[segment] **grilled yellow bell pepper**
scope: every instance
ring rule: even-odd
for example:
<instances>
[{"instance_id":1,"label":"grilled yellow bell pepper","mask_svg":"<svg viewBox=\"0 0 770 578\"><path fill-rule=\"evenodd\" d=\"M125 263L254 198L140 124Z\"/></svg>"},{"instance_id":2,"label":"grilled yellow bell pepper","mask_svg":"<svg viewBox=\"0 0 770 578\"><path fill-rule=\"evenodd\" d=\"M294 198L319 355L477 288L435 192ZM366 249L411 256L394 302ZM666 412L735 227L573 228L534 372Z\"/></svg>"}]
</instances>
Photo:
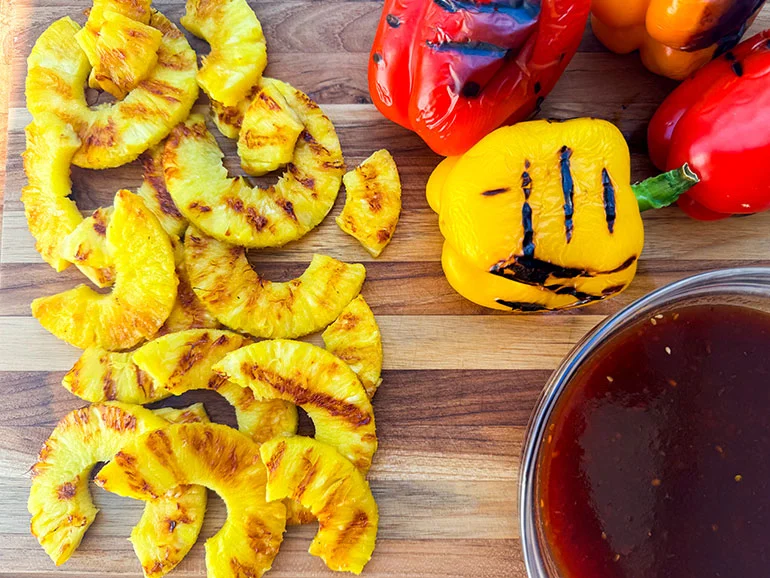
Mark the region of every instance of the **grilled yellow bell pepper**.
<instances>
[{"instance_id":1,"label":"grilled yellow bell pepper","mask_svg":"<svg viewBox=\"0 0 770 578\"><path fill-rule=\"evenodd\" d=\"M446 158L433 172L426 191L430 206L439 214L440 229L445 239L441 261L447 278L456 291L471 301L495 309L524 312L562 309L584 305L621 293L633 279L645 237L639 209L666 206L698 179L686 169L660 175L632 188L630 184L630 157L624 137L614 125L598 119L576 119L563 122L540 120L522 123L495 130L462 156Z\"/></svg>"}]
</instances>

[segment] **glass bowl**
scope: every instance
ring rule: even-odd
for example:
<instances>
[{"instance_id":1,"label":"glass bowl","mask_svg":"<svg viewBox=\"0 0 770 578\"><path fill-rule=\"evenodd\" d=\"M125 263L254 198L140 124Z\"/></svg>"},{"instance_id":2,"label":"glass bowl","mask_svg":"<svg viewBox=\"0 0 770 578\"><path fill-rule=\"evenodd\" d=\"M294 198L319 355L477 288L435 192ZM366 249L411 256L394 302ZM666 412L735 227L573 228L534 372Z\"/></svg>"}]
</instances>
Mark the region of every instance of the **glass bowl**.
<instances>
[{"instance_id":1,"label":"glass bowl","mask_svg":"<svg viewBox=\"0 0 770 578\"><path fill-rule=\"evenodd\" d=\"M576 345L551 376L537 402L529 423L523 447L520 472L519 503L520 532L526 569L530 578L561 578L552 559L542 531L537 495L538 487L538 467L541 445L553 411L561 397L568 389L572 377L580 366L589 359L599 346L609 338L641 319L685 305L722 304L738 305L770 312L770 268L736 268L703 273L665 286L636 301L599 324Z\"/></svg>"}]
</instances>

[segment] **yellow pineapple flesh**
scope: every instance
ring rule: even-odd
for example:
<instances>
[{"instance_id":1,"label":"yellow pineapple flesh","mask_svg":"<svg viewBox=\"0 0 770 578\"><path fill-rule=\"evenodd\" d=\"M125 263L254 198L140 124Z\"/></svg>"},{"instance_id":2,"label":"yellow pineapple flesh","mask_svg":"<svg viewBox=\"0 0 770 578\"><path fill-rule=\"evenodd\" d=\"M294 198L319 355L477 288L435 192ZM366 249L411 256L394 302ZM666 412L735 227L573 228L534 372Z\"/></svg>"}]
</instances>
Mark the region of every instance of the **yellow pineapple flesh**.
<instances>
[{"instance_id":1,"label":"yellow pineapple flesh","mask_svg":"<svg viewBox=\"0 0 770 578\"><path fill-rule=\"evenodd\" d=\"M181 19L182 25L192 33L208 42L211 48L210 53L202 58L202 65L197 77L199 85L210 98L227 106L232 106L244 99L251 88L259 80L267 63L267 51L265 39L260 22L246 0L187 0L185 13Z\"/></svg>"},{"instance_id":2,"label":"yellow pineapple flesh","mask_svg":"<svg viewBox=\"0 0 770 578\"><path fill-rule=\"evenodd\" d=\"M321 558L330 569L360 574L366 564L370 560L375 546L378 524L378 509L368 484L362 474L344 457L332 447L311 438L296 436L288 438L276 438L262 445L259 451L268 470L267 499L271 501L289 498L297 501L307 508L319 519L319 529L309 549L310 554Z\"/></svg>"},{"instance_id":3,"label":"yellow pineapple flesh","mask_svg":"<svg viewBox=\"0 0 770 578\"><path fill-rule=\"evenodd\" d=\"M238 154L241 160L241 166L248 174L259 176L275 170L292 161L296 142L304 127L299 117L290 106L273 80L262 78L261 87L245 112L238 140Z\"/></svg>"},{"instance_id":4,"label":"yellow pineapple flesh","mask_svg":"<svg viewBox=\"0 0 770 578\"><path fill-rule=\"evenodd\" d=\"M31 515L31 531L56 565L64 563L79 545L84 535L96 516L97 510L92 501L88 485L90 471L96 463L110 460L128 442L140 434L167 426L168 422L151 411L135 405L112 402L89 406L73 411L60 421L41 449L37 463L32 468L32 483L27 507ZM184 496L159 494L156 501L147 504L146 508L169 508L183 500L191 506L189 510L200 521L205 510L205 492L200 488L187 488ZM197 536L197 531L188 548L192 546ZM191 491L198 496L190 496Z\"/></svg>"},{"instance_id":5,"label":"yellow pineapple flesh","mask_svg":"<svg viewBox=\"0 0 770 578\"><path fill-rule=\"evenodd\" d=\"M260 89L260 83L253 85L245 98L241 100L233 106L226 106L214 100L210 101L211 118L214 123L221 133L228 138L233 139L238 139L242 125L244 116L254 97Z\"/></svg>"},{"instance_id":6,"label":"yellow pineapple flesh","mask_svg":"<svg viewBox=\"0 0 770 578\"><path fill-rule=\"evenodd\" d=\"M308 343L286 340L268 340L244 347L225 356L213 369L225 379L243 387L250 387L257 399L281 399L296 404L305 410L314 423L316 439L334 447L364 473L368 471L377 445L375 423L372 406L363 387L354 372L340 359L323 349Z\"/></svg>"},{"instance_id":7,"label":"yellow pineapple flesh","mask_svg":"<svg viewBox=\"0 0 770 578\"><path fill-rule=\"evenodd\" d=\"M227 508L227 518L221 529L205 543L207 576L222 578L260 577L270 568L281 543L286 521L286 509L282 503L268 503L265 498L266 472L259 455L259 446L246 436L231 428L215 424L176 424L134 439L123 447L113 460L102 469L95 481L104 488L120 495L145 500L153 500L180 485L195 484L206 486L221 496Z\"/></svg>"},{"instance_id":8,"label":"yellow pineapple flesh","mask_svg":"<svg viewBox=\"0 0 770 578\"><path fill-rule=\"evenodd\" d=\"M369 400L373 397L381 382L381 375L383 355L382 343L380 331L373 314L363 297L359 294L342 312L335 322L324 331L322 336L326 349L347 363L359 378L367 393Z\"/></svg>"},{"instance_id":9,"label":"yellow pineapple flesh","mask_svg":"<svg viewBox=\"0 0 770 578\"><path fill-rule=\"evenodd\" d=\"M296 409L292 404L279 400L257 401L251 391L220 379L212 372L212 366L228 353L252 342L251 340L231 331L213 330L189 330L162 336L138 348L133 354L133 361L136 366L152 378L158 386L175 395L196 389L206 389L217 390L235 409L239 430L258 442L280 435L289 435L296 432L298 420Z\"/></svg>"},{"instance_id":10,"label":"yellow pineapple flesh","mask_svg":"<svg viewBox=\"0 0 770 578\"><path fill-rule=\"evenodd\" d=\"M169 315L176 297L178 281L174 269L174 259L170 241L158 221L135 194L124 190L117 193L114 203L114 211L106 230L106 243L112 257L115 271L115 282L110 294L100 294L85 285L52 296L35 299L32 303L32 313L47 330L66 342L84 349L95 345L111 351L127 349L154 335Z\"/></svg>"},{"instance_id":11,"label":"yellow pineapple flesh","mask_svg":"<svg viewBox=\"0 0 770 578\"><path fill-rule=\"evenodd\" d=\"M185 237L185 257L192 287L205 306L227 327L259 337L273 338L282 337L292 338L319 331L334 321L348 303L358 295L365 278L365 268L359 264L347 264L326 256L315 255L309 266L300 277L286 282L274 282L261 278L247 261L245 249L221 242L203 234L191 227Z\"/></svg>"},{"instance_id":12,"label":"yellow pineapple flesh","mask_svg":"<svg viewBox=\"0 0 770 578\"><path fill-rule=\"evenodd\" d=\"M26 82L27 107L35 119L43 113L50 112L72 126L82 143L72 158L72 163L83 168L101 169L119 166L135 159L149 147L161 141L173 127L187 116L197 97L198 89L195 77L197 70L196 56L181 32L159 12L152 12L148 24L163 34L156 65L147 78L143 80L121 101L90 108L85 99L84 86L91 67L87 57L75 38L80 28L71 18L65 17L54 22L38 38L28 58L28 71Z\"/></svg>"},{"instance_id":13,"label":"yellow pineapple flesh","mask_svg":"<svg viewBox=\"0 0 770 578\"><path fill-rule=\"evenodd\" d=\"M29 229L36 241L36 251L59 273L71 264L60 254L59 247L61 240L75 229L83 219L73 199L68 198L71 193L70 168L71 159L80 146L80 141L73 128L51 113L42 113L26 127L26 149L23 155L25 172L29 183L22 189L21 196Z\"/></svg>"},{"instance_id":14,"label":"yellow pineapple flesh","mask_svg":"<svg viewBox=\"0 0 770 578\"><path fill-rule=\"evenodd\" d=\"M83 220L70 234L63 238L59 246L60 253L63 258L76 265L81 272L93 283L100 288L111 287L115 280L115 271L111 254L106 241L106 231L112 215L112 208L98 208L87 218Z\"/></svg>"},{"instance_id":15,"label":"yellow pineapple flesh","mask_svg":"<svg viewBox=\"0 0 770 578\"><path fill-rule=\"evenodd\" d=\"M87 49L82 45L87 44L92 37L86 26L77 33L76 39L86 53L93 68L90 75L89 84L92 88L100 88L108 92L118 99L122 99L143 80L147 78L157 63L157 54L163 35L159 30L114 11L108 10L104 12L104 21L99 30L93 50L95 54L95 60L90 59L91 45ZM81 40L81 36L89 39Z\"/></svg>"},{"instance_id":16,"label":"yellow pineapple flesh","mask_svg":"<svg viewBox=\"0 0 770 578\"><path fill-rule=\"evenodd\" d=\"M165 146L163 161L167 187L177 206L190 222L207 234L225 242L254 248L280 246L301 237L320 223L332 207L339 191L344 165L340 144L331 122L307 95L280 81L265 81L280 94L305 127L296 141L292 157L278 183L267 189L252 187L242 178L229 178L222 161L224 155L208 130L202 115L193 115L173 130ZM276 136L268 131L267 138Z\"/></svg>"},{"instance_id":17,"label":"yellow pineapple flesh","mask_svg":"<svg viewBox=\"0 0 770 578\"><path fill-rule=\"evenodd\" d=\"M374 153L355 169L344 175L343 179L346 190L346 200L343 210L336 220L339 227L345 232L357 239L372 256L378 257L390 241L394 233L401 212L401 183L395 162L387 150L382 149Z\"/></svg>"},{"instance_id":18,"label":"yellow pineapple flesh","mask_svg":"<svg viewBox=\"0 0 770 578\"><path fill-rule=\"evenodd\" d=\"M172 237L181 237L188 225L187 221L177 208L166 187L162 164L162 154L165 143L161 143L150 148L139 157L143 167L143 176L142 183L136 192L144 201L147 206L158 219L166 232Z\"/></svg>"},{"instance_id":19,"label":"yellow pineapple flesh","mask_svg":"<svg viewBox=\"0 0 770 578\"><path fill-rule=\"evenodd\" d=\"M131 359L131 352L110 352L98 347L90 347L83 352L70 371L66 373L61 384L73 394L88 402L95 403L113 400L141 405L154 402L170 396L171 392L159 387L151 376L136 366Z\"/></svg>"}]
</instances>

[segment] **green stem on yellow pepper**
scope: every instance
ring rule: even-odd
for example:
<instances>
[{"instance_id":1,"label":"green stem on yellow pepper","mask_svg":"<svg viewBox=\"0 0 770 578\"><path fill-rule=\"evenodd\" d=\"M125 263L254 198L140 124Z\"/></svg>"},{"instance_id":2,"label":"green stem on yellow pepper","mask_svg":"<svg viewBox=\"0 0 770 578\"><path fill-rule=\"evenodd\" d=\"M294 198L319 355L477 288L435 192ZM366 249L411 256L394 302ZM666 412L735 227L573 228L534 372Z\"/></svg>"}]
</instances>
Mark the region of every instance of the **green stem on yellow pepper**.
<instances>
[{"instance_id":1,"label":"green stem on yellow pepper","mask_svg":"<svg viewBox=\"0 0 770 578\"><path fill-rule=\"evenodd\" d=\"M632 185L632 189L637 199L640 211L665 207L671 205L684 193L700 180L686 162L682 167L661 174Z\"/></svg>"}]
</instances>

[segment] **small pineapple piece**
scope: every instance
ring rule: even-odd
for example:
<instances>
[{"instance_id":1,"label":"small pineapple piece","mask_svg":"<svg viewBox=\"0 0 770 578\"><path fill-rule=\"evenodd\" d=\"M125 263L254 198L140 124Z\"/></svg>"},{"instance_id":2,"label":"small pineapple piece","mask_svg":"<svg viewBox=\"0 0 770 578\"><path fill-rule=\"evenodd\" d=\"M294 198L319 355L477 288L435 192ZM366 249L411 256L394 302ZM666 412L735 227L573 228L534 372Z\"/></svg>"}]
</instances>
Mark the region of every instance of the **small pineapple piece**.
<instances>
[{"instance_id":1,"label":"small pineapple piece","mask_svg":"<svg viewBox=\"0 0 770 578\"><path fill-rule=\"evenodd\" d=\"M181 20L181 24L192 33L208 42L211 48L210 53L202 58L202 66L197 76L198 84L211 99L222 103L226 106L232 106L245 98L252 86L256 84L267 64L267 51L265 39L260 22L246 0L187 0L185 13Z\"/></svg>"},{"instance_id":2,"label":"small pineapple piece","mask_svg":"<svg viewBox=\"0 0 770 578\"><path fill-rule=\"evenodd\" d=\"M86 26L77 33L76 39L86 53L93 68L90 75L89 84L92 88L101 88L121 100L143 80L147 78L157 63L158 53L163 34L158 30L114 11L109 10L104 12L104 21L100 29L93 49L96 59L91 61L91 47L84 47L92 38ZM89 40L81 39L84 35Z\"/></svg>"},{"instance_id":3,"label":"small pineapple piece","mask_svg":"<svg viewBox=\"0 0 770 578\"><path fill-rule=\"evenodd\" d=\"M173 127L187 116L197 97L198 89L195 77L197 70L196 56L182 33L159 12L152 12L149 25L163 34L156 65L148 77L140 82L124 99L116 103L90 108L85 99L84 85L91 68L88 59L75 38L80 28L71 18L65 17L54 22L40 35L29 56L26 86L27 107L35 118L48 111L72 126L82 143L72 158L73 164L86 168L99 169L116 167L134 160L149 147L161 141Z\"/></svg>"},{"instance_id":4,"label":"small pineapple piece","mask_svg":"<svg viewBox=\"0 0 770 578\"><path fill-rule=\"evenodd\" d=\"M247 94L246 97L233 106L226 106L214 100L210 102L211 117L214 123L222 134L228 138L233 139L238 139L245 113L254 97L260 89L260 83L253 86Z\"/></svg>"},{"instance_id":5,"label":"small pineapple piece","mask_svg":"<svg viewBox=\"0 0 770 578\"><path fill-rule=\"evenodd\" d=\"M136 366L131 359L131 353L110 352L98 347L91 347L85 350L69 372L63 378L62 385L73 394L88 402L95 403L114 400L142 405L160 400L170 396L171 392L159 387L151 376Z\"/></svg>"},{"instance_id":6,"label":"small pineapple piece","mask_svg":"<svg viewBox=\"0 0 770 578\"><path fill-rule=\"evenodd\" d=\"M112 257L106 241L106 232L113 211L112 207L96 209L91 216L83 220L70 234L63 238L59 246L61 256L77 266L82 273L99 288L111 287L115 281L115 270Z\"/></svg>"},{"instance_id":7,"label":"small pineapple piece","mask_svg":"<svg viewBox=\"0 0 770 578\"><path fill-rule=\"evenodd\" d=\"M139 157L143 167L143 182L136 192L144 201L147 206L159 220L164 229L170 237L181 237L188 225L187 221L177 208L166 187L162 163L163 142L150 148Z\"/></svg>"},{"instance_id":8,"label":"small pineapple piece","mask_svg":"<svg viewBox=\"0 0 770 578\"><path fill-rule=\"evenodd\" d=\"M57 566L63 564L78 546L97 513L88 489L89 473L95 464L112 459L121 447L140 434L167 426L168 422L147 409L133 405L114 402L89 406L73 411L60 421L41 449L38 461L32 468L32 483L27 507L31 515L31 531ZM206 494L203 488L190 487L168 494L158 494L157 500L146 505L143 519L160 519L159 512L176 509L184 503L189 516L181 522L190 526L180 536L187 536L180 545L185 554L197 539L206 505Z\"/></svg>"},{"instance_id":9,"label":"small pineapple piece","mask_svg":"<svg viewBox=\"0 0 770 578\"><path fill-rule=\"evenodd\" d=\"M398 221L401 209L401 183L395 162L387 150L381 149L373 154L355 169L344 175L343 179L346 189L346 200L343 210L336 220L341 230L357 239L372 256L378 257L392 238Z\"/></svg>"},{"instance_id":10,"label":"small pineapple piece","mask_svg":"<svg viewBox=\"0 0 770 578\"><path fill-rule=\"evenodd\" d=\"M176 424L131 440L98 475L95 481L106 489L119 495L151 501L180 485L195 484L206 486L219 494L227 507L227 518L221 529L205 543L208 577L224 578L261 577L271 566L281 544L286 520L286 507L281 503L268 503L265 498L266 470L259 457L259 446L243 434L226 426L214 424Z\"/></svg>"},{"instance_id":11,"label":"small pineapple piece","mask_svg":"<svg viewBox=\"0 0 770 578\"><path fill-rule=\"evenodd\" d=\"M241 160L241 166L248 174L260 176L277 169L292 160L297 139L305 127L296 112L292 109L276 85L269 79L262 79L261 88L251 102L244 115L238 141L238 154Z\"/></svg>"},{"instance_id":12,"label":"small pineapple piece","mask_svg":"<svg viewBox=\"0 0 770 578\"><path fill-rule=\"evenodd\" d=\"M326 349L347 363L358 376L366 391L369 399L373 397L382 380L381 375L383 355L381 334L373 314L363 297L359 294L342 312L335 322L324 331L322 336Z\"/></svg>"},{"instance_id":13,"label":"small pineapple piece","mask_svg":"<svg viewBox=\"0 0 770 578\"><path fill-rule=\"evenodd\" d=\"M332 447L311 438L296 436L288 438L276 438L262 445L259 451L268 471L267 500L272 501L290 498L309 508L319 521L319 529L309 549L310 554L321 558L330 569L336 571L348 571L358 575L371 558L375 546L378 524L378 509L368 484L362 474L344 457Z\"/></svg>"},{"instance_id":14,"label":"small pineapple piece","mask_svg":"<svg viewBox=\"0 0 770 578\"><path fill-rule=\"evenodd\" d=\"M106 231L106 242L112 256L115 270L115 283L111 294L100 294L85 285L55 295L36 299L32 303L32 313L46 329L64 341L84 349L95 345L111 351L126 349L155 334L167 318L174 304L178 282L174 270L174 259L169 239L157 220L146 207L140 197L123 189L116 194L113 214Z\"/></svg>"},{"instance_id":15,"label":"small pineapple piece","mask_svg":"<svg viewBox=\"0 0 770 578\"><path fill-rule=\"evenodd\" d=\"M231 331L211 330L190 330L169 334L158 338L142 346L133 353L133 363L155 381L158 386L175 395L180 395L187 391L197 389L212 389L221 394L235 409L239 430L258 442L280 435L291 435L297 431L298 418L295 406L282 400L257 401L251 391L220 379L212 372L212 366L229 353L253 341Z\"/></svg>"},{"instance_id":16,"label":"small pineapple piece","mask_svg":"<svg viewBox=\"0 0 770 578\"><path fill-rule=\"evenodd\" d=\"M251 388L257 400L282 399L302 407L315 424L315 438L334 447L364 473L368 471L377 445L373 409L364 389L354 372L337 357L321 348L308 343L285 340L268 340L244 347L227 355L212 367L221 377L238 385Z\"/></svg>"},{"instance_id":17,"label":"small pineapple piece","mask_svg":"<svg viewBox=\"0 0 770 578\"><path fill-rule=\"evenodd\" d=\"M331 122L307 95L280 81L265 81L280 93L305 127L296 142L292 158L281 178L269 189L253 188L242 178L228 178L222 159L224 155L207 129L203 116L194 114L173 130L164 150L163 161L167 187L178 208L193 224L207 234L225 242L254 248L279 246L300 238L322 221L333 205L340 187L344 163L338 138Z\"/></svg>"},{"instance_id":18,"label":"small pineapple piece","mask_svg":"<svg viewBox=\"0 0 770 578\"><path fill-rule=\"evenodd\" d=\"M21 194L29 229L36 241L36 249L46 261L59 273L71 264L60 255L59 246L62 238L72 232L83 219L73 199L68 198L71 193L70 168L71 159L80 146L80 141L73 128L51 113L42 113L26 127L26 149L23 155L25 171L28 181Z\"/></svg>"},{"instance_id":19,"label":"small pineapple piece","mask_svg":"<svg viewBox=\"0 0 770 578\"><path fill-rule=\"evenodd\" d=\"M322 329L334 321L344 308L360 291L366 272L363 265L343 263L327 256L315 255L307 270L298 278L285 282L274 282L261 278L252 268L242 247L235 247L208 237L191 227L185 238L185 252L188 271L193 290L220 322L234 330L248 333L257 337L299 337Z\"/></svg>"}]
</instances>

